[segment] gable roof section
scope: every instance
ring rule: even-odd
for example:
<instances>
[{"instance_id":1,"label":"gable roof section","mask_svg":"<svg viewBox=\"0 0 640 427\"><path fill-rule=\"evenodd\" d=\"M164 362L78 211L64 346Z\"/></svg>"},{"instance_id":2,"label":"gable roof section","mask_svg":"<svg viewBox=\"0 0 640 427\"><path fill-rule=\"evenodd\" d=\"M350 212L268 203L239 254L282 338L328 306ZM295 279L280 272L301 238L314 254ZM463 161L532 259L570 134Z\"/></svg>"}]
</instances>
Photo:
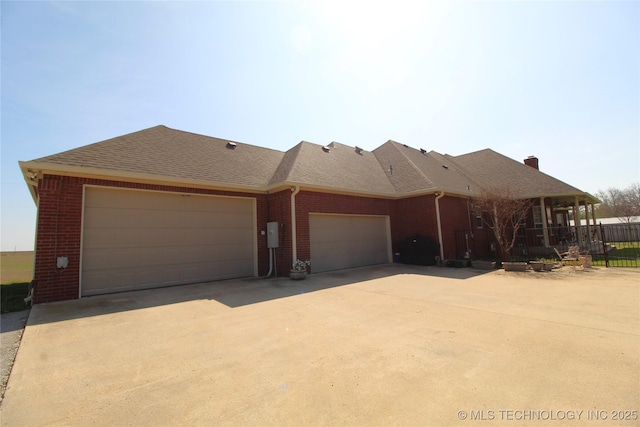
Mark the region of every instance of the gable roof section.
<instances>
[{"instance_id":1,"label":"gable roof section","mask_svg":"<svg viewBox=\"0 0 640 427\"><path fill-rule=\"evenodd\" d=\"M390 140L373 151L375 156L385 172L388 179L393 186L396 193L403 194L409 194L432 189L435 189L435 185L429 180L429 178L418 170L401 150L402 145L394 141Z\"/></svg>"},{"instance_id":2,"label":"gable roof section","mask_svg":"<svg viewBox=\"0 0 640 427\"><path fill-rule=\"evenodd\" d=\"M441 190L447 193L465 196L473 196L481 191L481 187L460 168L448 161L443 155L433 152L424 152L394 141L389 141L374 151L379 161L387 170L389 179L397 193L408 194L420 192Z\"/></svg>"},{"instance_id":3,"label":"gable roof section","mask_svg":"<svg viewBox=\"0 0 640 427\"><path fill-rule=\"evenodd\" d=\"M393 196L395 191L373 153L335 142L325 146L303 141L286 153L281 164L271 182L273 184L284 182L292 184L300 184L319 189L329 189L343 191Z\"/></svg>"},{"instance_id":4,"label":"gable roof section","mask_svg":"<svg viewBox=\"0 0 640 427\"><path fill-rule=\"evenodd\" d=\"M124 172L153 177L167 177L251 187L262 187L270 180L285 154L279 151L255 146L176 130L163 126L158 126L34 160L28 163L45 164L52 168L71 169L77 172L87 171L87 173L99 171L108 175ZM234 143L236 148L228 148L230 142Z\"/></svg>"},{"instance_id":5,"label":"gable roof section","mask_svg":"<svg viewBox=\"0 0 640 427\"><path fill-rule=\"evenodd\" d=\"M566 183L548 175L536 169L514 160L490 149L485 149L479 151L457 156L444 155L450 162L456 165L466 174L473 177L481 187L490 188L505 183L509 183L511 191L515 197L527 198L575 195L581 195L584 199L594 203L600 203L596 198Z\"/></svg>"}]
</instances>

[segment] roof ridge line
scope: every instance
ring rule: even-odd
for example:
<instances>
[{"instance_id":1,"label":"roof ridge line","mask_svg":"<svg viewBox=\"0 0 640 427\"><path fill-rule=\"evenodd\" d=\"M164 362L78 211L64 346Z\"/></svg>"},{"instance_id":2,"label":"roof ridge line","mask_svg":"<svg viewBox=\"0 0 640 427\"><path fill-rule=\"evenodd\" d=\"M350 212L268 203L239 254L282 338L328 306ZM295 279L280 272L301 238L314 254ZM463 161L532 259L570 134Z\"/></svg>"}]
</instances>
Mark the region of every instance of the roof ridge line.
<instances>
[{"instance_id":1,"label":"roof ridge line","mask_svg":"<svg viewBox=\"0 0 640 427\"><path fill-rule=\"evenodd\" d=\"M451 163L455 166L457 172L459 173L480 189L484 191L484 185L483 185L473 177L473 174L461 165L456 161L456 156L445 154L441 154L431 150L440 156L447 159Z\"/></svg>"},{"instance_id":2,"label":"roof ridge line","mask_svg":"<svg viewBox=\"0 0 640 427\"><path fill-rule=\"evenodd\" d=\"M284 155L281 160L270 179L268 186L278 182L287 182L291 174L293 166L295 166L296 162L301 150L303 143L314 144L307 141L303 140L288 150L284 152ZM279 178L280 174L284 174L283 178ZM286 156L290 153L290 157ZM284 164L286 160L287 164Z\"/></svg>"},{"instance_id":3,"label":"roof ridge line","mask_svg":"<svg viewBox=\"0 0 640 427\"><path fill-rule=\"evenodd\" d=\"M397 146L398 142L392 141L395 144L392 144L402 155L409 163L426 181L428 183L434 187L436 187L434 183L427 177L405 153L403 153L401 149ZM403 146L407 148L412 148L408 146L403 144Z\"/></svg>"}]
</instances>

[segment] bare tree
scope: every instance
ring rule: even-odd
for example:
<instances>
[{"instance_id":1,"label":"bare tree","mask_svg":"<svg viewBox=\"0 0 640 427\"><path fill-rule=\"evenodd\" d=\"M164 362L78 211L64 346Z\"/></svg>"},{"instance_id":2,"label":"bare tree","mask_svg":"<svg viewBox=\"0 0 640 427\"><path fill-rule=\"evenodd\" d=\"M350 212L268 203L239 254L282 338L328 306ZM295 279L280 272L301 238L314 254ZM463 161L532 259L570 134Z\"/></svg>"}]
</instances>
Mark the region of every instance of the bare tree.
<instances>
[{"instance_id":1,"label":"bare tree","mask_svg":"<svg viewBox=\"0 0 640 427\"><path fill-rule=\"evenodd\" d=\"M609 212L616 217L622 222L629 224L635 216L640 216L640 183L634 183L625 189L620 189L611 187L604 191L601 191L595 194L603 202L599 207L604 211Z\"/></svg>"},{"instance_id":2,"label":"bare tree","mask_svg":"<svg viewBox=\"0 0 640 427\"><path fill-rule=\"evenodd\" d=\"M485 190L475 202L479 206L483 213L483 221L492 232L499 246L503 261L509 261L511 252L515 245L518 231L533 206L533 200L529 199L519 199L513 196L509 188L505 187L497 187Z\"/></svg>"}]
</instances>

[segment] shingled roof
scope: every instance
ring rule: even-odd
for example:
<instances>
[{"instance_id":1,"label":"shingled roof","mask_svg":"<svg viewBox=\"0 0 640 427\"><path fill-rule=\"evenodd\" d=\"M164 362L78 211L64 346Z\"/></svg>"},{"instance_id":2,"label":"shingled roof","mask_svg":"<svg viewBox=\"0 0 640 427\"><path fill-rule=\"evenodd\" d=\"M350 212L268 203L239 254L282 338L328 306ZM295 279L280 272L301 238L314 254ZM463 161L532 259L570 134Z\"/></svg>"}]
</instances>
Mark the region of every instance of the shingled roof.
<instances>
[{"instance_id":1,"label":"shingled roof","mask_svg":"<svg viewBox=\"0 0 640 427\"><path fill-rule=\"evenodd\" d=\"M388 163L388 171L394 171L387 176L398 193L410 194L416 192L422 192L429 189L443 191L459 195L472 196L480 193L480 188L474 180L464 174L461 169L444 161L442 156L434 152L427 153L426 150L419 150L394 141L389 141L373 151L381 163Z\"/></svg>"},{"instance_id":2,"label":"shingled roof","mask_svg":"<svg viewBox=\"0 0 640 427\"><path fill-rule=\"evenodd\" d=\"M272 185L282 182L305 185L312 188L329 189L383 195L393 195L395 191L373 153L357 148L333 142L325 146L303 141L286 153L274 177L271 181Z\"/></svg>"},{"instance_id":3,"label":"shingled roof","mask_svg":"<svg viewBox=\"0 0 640 427\"><path fill-rule=\"evenodd\" d=\"M511 192L515 197L524 198L547 197L580 196L584 200L595 203L599 202L596 198L566 183L548 175L536 169L514 160L490 149L482 150L458 156L445 156L451 163L460 167L476 180L481 187L488 188L495 187L503 183L509 183Z\"/></svg>"},{"instance_id":4,"label":"shingled roof","mask_svg":"<svg viewBox=\"0 0 640 427\"><path fill-rule=\"evenodd\" d=\"M157 126L151 128L34 160L33 163L73 167L82 172L83 168L90 172L97 170L117 172L125 172L163 177L180 178L208 182L253 187L263 186L270 180L285 154L279 151L222 139L171 129L165 126Z\"/></svg>"},{"instance_id":5,"label":"shingled roof","mask_svg":"<svg viewBox=\"0 0 640 427\"><path fill-rule=\"evenodd\" d=\"M418 150L391 140L371 152L335 142L325 146L303 141L286 152L172 129L165 126L156 126L151 128L19 164L35 198L35 183L27 177L35 172L72 174L134 180L142 179L170 183L241 189L249 191L264 192L285 185L298 185L311 189L388 197L402 197L439 191L462 196L480 195L482 189L509 181L518 197L587 195L576 188L523 164L488 149L459 156L442 155L433 151Z\"/></svg>"}]
</instances>

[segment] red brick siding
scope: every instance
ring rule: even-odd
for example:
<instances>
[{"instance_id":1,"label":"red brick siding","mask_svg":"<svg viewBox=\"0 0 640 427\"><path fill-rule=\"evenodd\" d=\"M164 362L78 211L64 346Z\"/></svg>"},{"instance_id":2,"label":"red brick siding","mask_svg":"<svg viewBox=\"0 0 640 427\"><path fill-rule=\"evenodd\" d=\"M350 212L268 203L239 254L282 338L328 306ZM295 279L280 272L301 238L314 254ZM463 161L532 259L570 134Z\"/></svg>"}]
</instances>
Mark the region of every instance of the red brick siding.
<instances>
[{"instance_id":1,"label":"red brick siding","mask_svg":"<svg viewBox=\"0 0 640 427\"><path fill-rule=\"evenodd\" d=\"M269 215L268 222L279 222L279 247L274 250L275 255L274 264L277 270L274 270L274 275L281 276L288 276L291 265L292 255L292 238L290 226L291 222L291 197L292 191L289 189L277 193L269 194ZM268 254L265 266L268 273Z\"/></svg>"},{"instance_id":2,"label":"red brick siding","mask_svg":"<svg viewBox=\"0 0 640 427\"><path fill-rule=\"evenodd\" d=\"M278 276L288 276L292 258L291 207L291 190L287 189L271 194L244 193L94 179L45 175L40 181L38 189L39 199L34 280L36 280L35 303L79 298L79 290L82 198L84 184L112 187L226 196L255 197L257 207L257 217L258 273L261 277L269 271L269 254L266 235L262 234L268 221L279 222L280 246L275 250ZM396 251L397 245L406 238L420 234L438 240L434 195L429 195L397 200L342 195L305 191L296 194L297 258L310 259L309 213L327 213L373 215L388 215L390 219L392 250ZM443 231L443 245L446 258L456 258L455 230L469 228L466 199L445 196L439 201ZM56 256L69 256L69 267L63 270L56 269Z\"/></svg>"},{"instance_id":3,"label":"red brick siding","mask_svg":"<svg viewBox=\"0 0 640 427\"><path fill-rule=\"evenodd\" d=\"M495 242L492 231L488 228L486 224L483 224L483 228L479 229L476 228L473 231L474 241L473 239L474 247L473 245L474 251L472 254L472 258L475 259L495 258L497 256L497 252L491 252L491 242Z\"/></svg>"},{"instance_id":4,"label":"red brick siding","mask_svg":"<svg viewBox=\"0 0 640 427\"><path fill-rule=\"evenodd\" d=\"M442 234L444 257L446 259L454 259L465 254L466 248L463 240L456 245L456 230L463 230L468 233L470 229L470 206L468 206L468 199L456 197L451 197L446 195L439 200ZM471 242L469 244L471 248Z\"/></svg>"},{"instance_id":5,"label":"red brick siding","mask_svg":"<svg viewBox=\"0 0 640 427\"><path fill-rule=\"evenodd\" d=\"M81 225L83 184L113 187L178 192L185 192L197 194L249 197L256 197L257 203L259 274L266 274L268 266L268 252L266 246L266 236L262 236L260 230L266 227L267 213L266 195L157 185L61 176L46 175L40 180L38 188L39 199L34 276L36 287L34 294L34 303L47 302L79 298L79 292ZM68 256L70 265L65 269L56 269L56 261L58 256Z\"/></svg>"},{"instance_id":6,"label":"red brick siding","mask_svg":"<svg viewBox=\"0 0 640 427\"><path fill-rule=\"evenodd\" d=\"M64 177L46 176L40 181L38 189L39 201L37 224L36 254L35 259L34 278L37 286L34 293L34 303L72 299L78 298L79 286L80 243L82 206L82 187L77 185L77 179ZM57 269L57 256L66 256L69 260L68 268L64 269Z\"/></svg>"},{"instance_id":7,"label":"red brick siding","mask_svg":"<svg viewBox=\"0 0 640 427\"><path fill-rule=\"evenodd\" d=\"M392 234L395 252L399 244L408 238L418 235L426 236L432 239L433 241L438 242L437 224L435 209L435 195L427 195L412 198L396 200L394 204L392 222Z\"/></svg>"}]
</instances>

